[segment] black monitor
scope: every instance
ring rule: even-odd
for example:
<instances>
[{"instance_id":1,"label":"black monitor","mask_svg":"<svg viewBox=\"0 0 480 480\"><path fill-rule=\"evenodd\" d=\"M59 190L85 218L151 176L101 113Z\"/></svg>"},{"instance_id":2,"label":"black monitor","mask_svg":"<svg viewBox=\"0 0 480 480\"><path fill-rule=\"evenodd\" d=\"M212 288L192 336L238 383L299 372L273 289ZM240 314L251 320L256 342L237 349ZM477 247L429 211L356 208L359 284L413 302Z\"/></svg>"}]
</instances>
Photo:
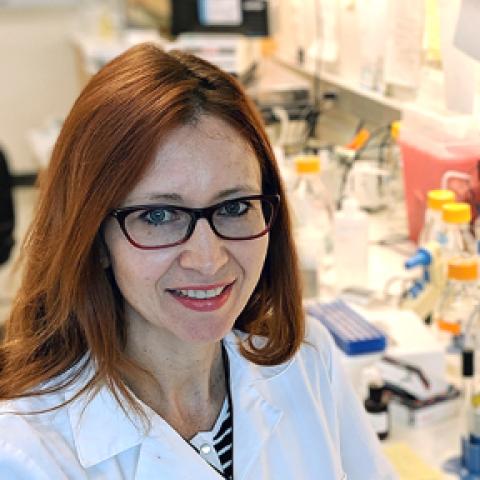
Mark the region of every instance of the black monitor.
<instances>
[{"instance_id":1,"label":"black monitor","mask_svg":"<svg viewBox=\"0 0 480 480\"><path fill-rule=\"evenodd\" d=\"M171 30L173 35L189 32L220 33L237 33L249 36L255 36L259 37L268 36L269 32L268 23L268 0L238 0L240 10L233 22L222 22L221 18L209 23L209 18L204 15L205 10L209 1L215 2L215 0L171 0Z\"/></svg>"}]
</instances>

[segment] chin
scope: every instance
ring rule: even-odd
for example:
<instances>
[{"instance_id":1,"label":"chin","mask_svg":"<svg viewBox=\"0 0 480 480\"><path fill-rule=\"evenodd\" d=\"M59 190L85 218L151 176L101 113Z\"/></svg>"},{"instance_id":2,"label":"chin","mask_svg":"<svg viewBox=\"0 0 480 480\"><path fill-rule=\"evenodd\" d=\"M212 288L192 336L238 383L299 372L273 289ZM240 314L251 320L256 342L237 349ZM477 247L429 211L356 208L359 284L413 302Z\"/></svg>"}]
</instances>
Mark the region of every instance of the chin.
<instances>
[{"instance_id":1,"label":"chin","mask_svg":"<svg viewBox=\"0 0 480 480\"><path fill-rule=\"evenodd\" d=\"M233 322L222 322L221 325L208 324L203 326L197 324L187 331L182 332L181 338L188 343L205 344L216 343L223 339L233 328Z\"/></svg>"}]
</instances>

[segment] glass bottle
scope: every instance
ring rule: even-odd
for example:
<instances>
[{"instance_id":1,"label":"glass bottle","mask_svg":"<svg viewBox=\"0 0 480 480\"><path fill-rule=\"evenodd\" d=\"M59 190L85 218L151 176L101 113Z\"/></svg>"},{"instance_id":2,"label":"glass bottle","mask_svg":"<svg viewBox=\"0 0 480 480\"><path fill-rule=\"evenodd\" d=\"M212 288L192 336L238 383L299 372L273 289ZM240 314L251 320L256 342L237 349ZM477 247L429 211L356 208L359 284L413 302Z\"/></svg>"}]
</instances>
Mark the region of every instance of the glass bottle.
<instances>
[{"instance_id":1,"label":"glass bottle","mask_svg":"<svg viewBox=\"0 0 480 480\"><path fill-rule=\"evenodd\" d=\"M329 195L320 178L321 165L319 156L314 155L301 155L294 158L296 180L291 194L294 222L294 233L300 261L304 292L306 298L316 297L319 292L320 275L330 268L332 264L332 251L333 247L332 236L333 204Z\"/></svg>"},{"instance_id":2,"label":"glass bottle","mask_svg":"<svg viewBox=\"0 0 480 480\"><path fill-rule=\"evenodd\" d=\"M380 440L383 440L388 437L389 431L389 420L388 403L385 399L384 390L385 392L385 384L370 383L368 387L368 396L364 402L364 406L371 425Z\"/></svg>"},{"instance_id":3,"label":"glass bottle","mask_svg":"<svg viewBox=\"0 0 480 480\"><path fill-rule=\"evenodd\" d=\"M443 244L445 240L445 226L442 217L442 208L445 204L455 202L455 195L453 191L444 189L439 189L437 190L430 190L427 195L427 207L425 211L425 218L424 225L419 235L418 244L422 246L432 241L436 241L441 244Z\"/></svg>"},{"instance_id":4,"label":"glass bottle","mask_svg":"<svg viewBox=\"0 0 480 480\"><path fill-rule=\"evenodd\" d=\"M443 333L442 338L459 339L461 335L465 333L465 329L470 316L475 312L479 302L478 289L478 261L476 256L466 257L457 256L449 259L447 265L447 283L437 303L434 313L434 322L439 332Z\"/></svg>"},{"instance_id":5,"label":"glass bottle","mask_svg":"<svg viewBox=\"0 0 480 480\"><path fill-rule=\"evenodd\" d=\"M445 238L443 243L442 252L446 261L454 257L471 257L476 255L476 244L475 239L470 229L471 212L471 208L468 203L455 202L442 205L442 218L445 225Z\"/></svg>"}]
</instances>

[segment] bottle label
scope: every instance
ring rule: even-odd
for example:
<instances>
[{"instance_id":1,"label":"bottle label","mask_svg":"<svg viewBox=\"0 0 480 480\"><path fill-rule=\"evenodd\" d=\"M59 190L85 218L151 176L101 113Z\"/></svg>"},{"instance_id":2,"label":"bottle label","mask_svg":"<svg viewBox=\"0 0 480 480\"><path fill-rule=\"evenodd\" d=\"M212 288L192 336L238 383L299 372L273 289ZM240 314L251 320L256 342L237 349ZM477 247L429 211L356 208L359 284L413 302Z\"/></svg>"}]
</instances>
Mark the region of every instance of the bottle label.
<instances>
[{"instance_id":1,"label":"bottle label","mask_svg":"<svg viewBox=\"0 0 480 480\"><path fill-rule=\"evenodd\" d=\"M438 233L437 231L436 239L440 246L444 246L446 245L448 240L446 235L445 232L441 231L439 231Z\"/></svg>"}]
</instances>

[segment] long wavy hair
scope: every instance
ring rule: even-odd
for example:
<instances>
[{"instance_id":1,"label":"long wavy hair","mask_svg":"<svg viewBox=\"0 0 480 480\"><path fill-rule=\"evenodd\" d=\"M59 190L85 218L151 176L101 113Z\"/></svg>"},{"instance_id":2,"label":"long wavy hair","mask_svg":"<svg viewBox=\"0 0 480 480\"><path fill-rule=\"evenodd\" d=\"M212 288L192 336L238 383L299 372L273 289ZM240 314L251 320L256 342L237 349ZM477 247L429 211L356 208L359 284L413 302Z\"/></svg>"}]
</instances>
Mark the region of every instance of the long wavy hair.
<instances>
[{"instance_id":1,"label":"long wavy hair","mask_svg":"<svg viewBox=\"0 0 480 480\"><path fill-rule=\"evenodd\" d=\"M56 391L73 382L92 359L96 367L94 376L77 395L87 390L94 391L105 383L119 399L123 396L134 407L138 407L122 379L143 370L125 351L127 331L122 300L111 271L102 266L100 228L110 209L118 206L149 166L160 143L171 130L194 121L201 115L214 115L232 126L254 147L261 169L263 194L279 193L281 197L279 213L271 231L266 260L258 284L235 324L236 328L247 333L248 342L240 347L242 355L256 364L274 365L287 361L296 351L304 339L304 325L298 269L285 193L271 147L256 109L235 79L214 66L194 56L177 51L166 52L151 43L133 47L110 62L93 77L79 96L66 119L54 148L48 169L41 175L39 200L34 219L23 245L22 260L22 282L7 322L5 340L0 349L0 400ZM260 346L251 341L254 335L266 336L266 341ZM45 381L63 377L62 381L44 389Z\"/></svg>"}]
</instances>

